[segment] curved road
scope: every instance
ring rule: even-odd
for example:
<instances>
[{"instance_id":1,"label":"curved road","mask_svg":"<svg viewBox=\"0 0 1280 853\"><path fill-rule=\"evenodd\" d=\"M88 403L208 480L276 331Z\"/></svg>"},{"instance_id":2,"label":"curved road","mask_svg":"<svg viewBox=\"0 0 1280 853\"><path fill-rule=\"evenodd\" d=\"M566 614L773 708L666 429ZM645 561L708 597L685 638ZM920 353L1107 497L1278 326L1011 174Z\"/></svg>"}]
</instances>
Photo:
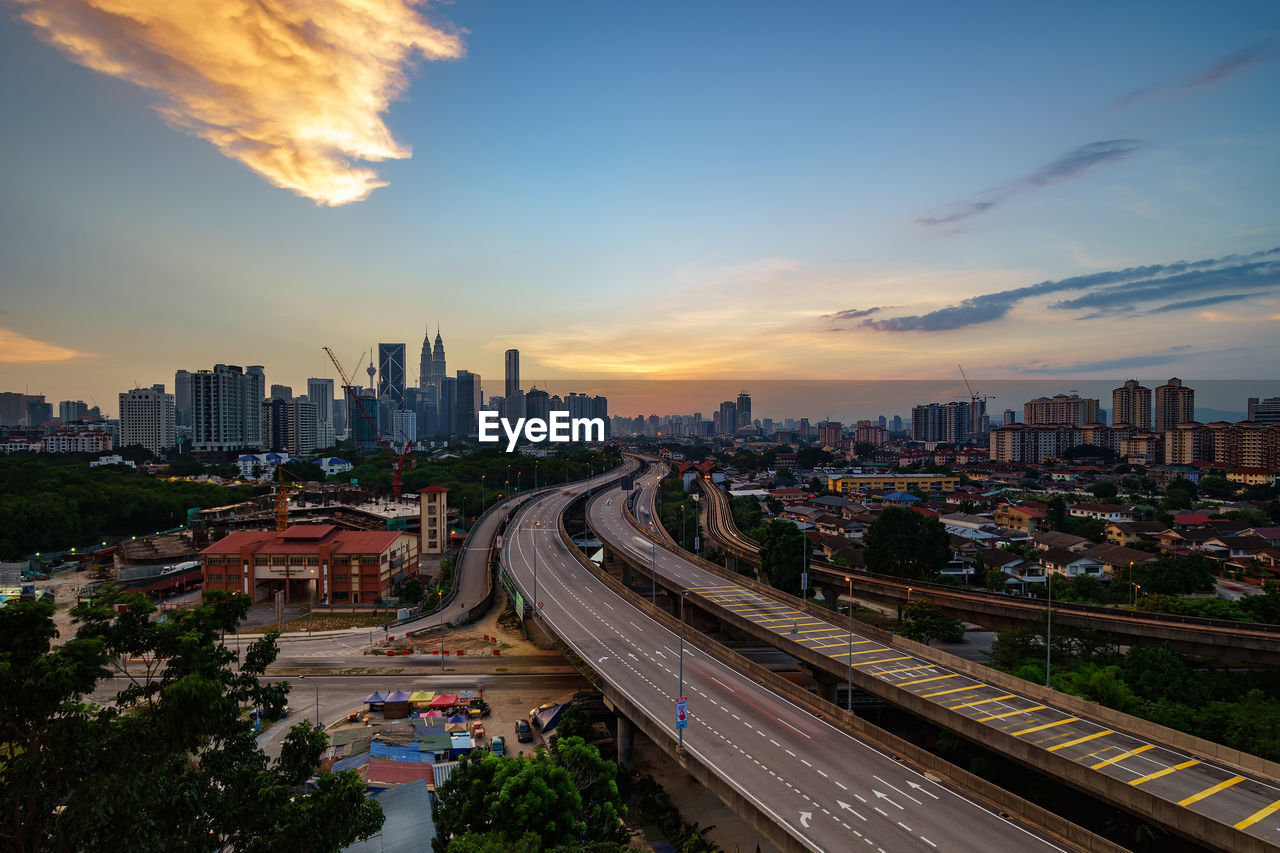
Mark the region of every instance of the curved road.
<instances>
[{"instance_id":1,"label":"curved road","mask_svg":"<svg viewBox=\"0 0 1280 853\"><path fill-rule=\"evenodd\" d=\"M977 839L986 851L1032 851L1061 849L915 772L707 656L686 648L683 655L683 690L689 701L689 726L685 731L684 747L812 851L973 850ZM591 666L675 738L675 700L680 690L680 638L629 605L586 570L558 535L558 520L576 491L572 489L529 502L517 515L517 525L504 544L507 565L523 591L532 590L536 565L541 617ZM624 494L615 487L603 490L595 505L621 504Z\"/></svg>"}]
</instances>

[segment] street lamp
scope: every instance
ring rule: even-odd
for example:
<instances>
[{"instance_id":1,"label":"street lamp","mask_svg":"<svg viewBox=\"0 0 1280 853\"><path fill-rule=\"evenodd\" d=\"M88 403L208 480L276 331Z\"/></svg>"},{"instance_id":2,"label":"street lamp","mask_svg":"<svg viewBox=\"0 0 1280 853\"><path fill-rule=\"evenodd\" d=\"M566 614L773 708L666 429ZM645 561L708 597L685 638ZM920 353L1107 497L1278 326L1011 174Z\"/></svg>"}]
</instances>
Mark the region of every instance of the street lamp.
<instances>
[{"instance_id":1,"label":"street lamp","mask_svg":"<svg viewBox=\"0 0 1280 853\"><path fill-rule=\"evenodd\" d=\"M848 639L848 690L847 699L848 709L851 713L852 707L852 658L853 632L852 605L853 601L852 594L852 576L845 576L848 586L849 591L848 610L849 626Z\"/></svg>"},{"instance_id":2,"label":"street lamp","mask_svg":"<svg viewBox=\"0 0 1280 853\"><path fill-rule=\"evenodd\" d=\"M1046 618L1046 687L1051 687L1051 660L1052 638L1052 571L1046 572L1046 582L1048 594L1048 601Z\"/></svg>"},{"instance_id":3,"label":"street lamp","mask_svg":"<svg viewBox=\"0 0 1280 853\"><path fill-rule=\"evenodd\" d=\"M651 603L656 604L656 544L651 541Z\"/></svg>"},{"instance_id":4,"label":"street lamp","mask_svg":"<svg viewBox=\"0 0 1280 853\"><path fill-rule=\"evenodd\" d=\"M678 697L684 696L683 685L683 658L684 636L684 601L690 590L686 589L681 591L680 606L680 643L679 648L680 652ZM679 748L683 749L683 728L678 728L679 744Z\"/></svg>"},{"instance_id":5,"label":"street lamp","mask_svg":"<svg viewBox=\"0 0 1280 853\"><path fill-rule=\"evenodd\" d=\"M482 473L481 478L481 513L483 513L485 508L484 491L484 482L486 475Z\"/></svg>"},{"instance_id":6,"label":"street lamp","mask_svg":"<svg viewBox=\"0 0 1280 853\"><path fill-rule=\"evenodd\" d=\"M317 729L321 728L319 709L319 704L318 681L311 679L308 676L304 675L299 678L305 680L311 680L315 691L315 724Z\"/></svg>"},{"instance_id":7,"label":"street lamp","mask_svg":"<svg viewBox=\"0 0 1280 853\"><path fill-rule=\"evenodd\" d=\"M681 528L682 535L681 538L681 548L685 548L686 546L685 508L684 504L680 505L682 523Z\"/></svg>"},{"instance_id":8,"label":"street lamp","mask_svg":"<svg viewBox=\"0 0 1280 853\"><path fill-rule=\"evenodd\" d=\"M1132 606L1136 608L1136 597L1137 591L1141 589L1141 585L1135 584L1134 583L1132 593L1133 591L1133 597Z\"/></svg>"}]
</instances>

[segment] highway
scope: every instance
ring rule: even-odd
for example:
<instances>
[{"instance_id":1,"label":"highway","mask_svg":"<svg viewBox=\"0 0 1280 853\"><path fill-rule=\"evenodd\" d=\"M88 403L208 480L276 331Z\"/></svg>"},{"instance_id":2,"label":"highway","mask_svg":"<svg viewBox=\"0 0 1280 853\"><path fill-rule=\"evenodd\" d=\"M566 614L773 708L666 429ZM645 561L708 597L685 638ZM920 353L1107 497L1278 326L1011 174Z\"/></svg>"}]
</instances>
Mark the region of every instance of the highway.
<instances>
[{"instance_id":1,"label":"highway","mask_svg":"<svg viewBox=\"0 0 1280 853\"><path fill-rule=\"evenodd\" d=\"M1280 843L1280 785L1274 780L1249 777L1126 732L1109 728L1017 693L950 670L912 653L850 631L834 611L829 620L817 618L703 568L683 553L660 546L656 550L656 573L779 636L796 642L847 667L907 691L953 713L964 716L1114 779L1272 844ZM647 567L653 559L650 541L624 516L625 499L595 500L588 510L588 521L603 541ZM652 499L661 469L654 469L638 480L637 517L648 523L653 516Z\"/></svg>"},{"instance_id":2,"label":"highway","mask_svg":"<svg viewBox=\"0 0 1280 853\"><path fill-rule=\"evenodd\" d=\"M820 853L864 849L873 851L948 850L1031 851L1061 849L859 741L704 654L683 649L684 694L689 700L689 724L684 737L685 749L809 849ZM591 667L675 739L675 701L680 692L680 638L634 608L589 572L559 536L559 518L580 487L529 501L518 513L505 541L505 561L524 594L532 591L536 564L538 616ZM593 501L595 506L620 505L625 495L611 486Z\"/></svg>"}]
</instances>

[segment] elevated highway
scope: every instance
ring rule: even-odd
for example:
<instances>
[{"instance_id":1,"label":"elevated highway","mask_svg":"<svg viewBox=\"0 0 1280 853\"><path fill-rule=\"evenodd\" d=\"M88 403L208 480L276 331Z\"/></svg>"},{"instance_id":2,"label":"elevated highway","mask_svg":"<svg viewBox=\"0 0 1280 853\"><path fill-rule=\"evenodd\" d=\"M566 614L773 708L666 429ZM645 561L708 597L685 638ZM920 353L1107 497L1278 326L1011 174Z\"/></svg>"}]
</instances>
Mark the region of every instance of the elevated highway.
<instances>
[{"instance_id":1,"label":"elevated highway","mask_svg":"<svg viewBox=\"0 0 1280 853\"><path fill-rule=\"evenodd\" d=\"M682 643L683 624L646 603L638 606L623 587L599 577L569 540L561 520L568 504L585 496L573 488L528 501L514 518L504 538L504 563L523 593L535 602L535 617L600 677L606 698L783 849L822 851L904 851L965 850L1024 851L1065 849L909 768L744 674L742 669L707 651L708 641L689 628L689 643ZM625 495L601 477L592 507L620 505ZM682 694L688 698L689 724L678 746L675 699ZM1076 849L1113 850L1110 844L1075 827L1074 834L1087 842Z\"/></svg>"},{"instance_id":2,"label":"elevated highway","mask_svg":"<svg viewBox=\"0 0 1280 853\"><path fill-rule=\"evenodd\" d=\"M1209 619L1056 602L1052 605L1054 626L1086 628L1105 633L1124 643L1168 643L1177 651L1228 665L1276 665L1280 660L1280 626ZM847 588L848 578L852 577L854 594L893 604L904 604L910 595L926 595L951 614L995 630L1011 627L1044 626L1048 604L1043 601L879 575L815 560L809 566L811 584L822 589L828 603ZM701 476L698 481L706 513L706 534L733 557L759 567L759 546L735 527L725 492Z\"/></svg>"},{"instance_id":3,"label":"elevated highway","mask_svg":"<svg viewBox=\"0 0 1280 853\"><path fill-rule=\"evenodd\" d=\"M652 472L637 481L637 521L622 498L592 501L587 517L611 557L672 595L743 634L769 642L804 663L829 692L840 680L881 697L936 724L1207 846L1232 851L1277 849L1280 834L1280 765L1170 730L1081 699L1040 687L866 626L852 626L832 612L700 560L660 540L651 499L661 472Z\"/></svg>"}]
</instances>

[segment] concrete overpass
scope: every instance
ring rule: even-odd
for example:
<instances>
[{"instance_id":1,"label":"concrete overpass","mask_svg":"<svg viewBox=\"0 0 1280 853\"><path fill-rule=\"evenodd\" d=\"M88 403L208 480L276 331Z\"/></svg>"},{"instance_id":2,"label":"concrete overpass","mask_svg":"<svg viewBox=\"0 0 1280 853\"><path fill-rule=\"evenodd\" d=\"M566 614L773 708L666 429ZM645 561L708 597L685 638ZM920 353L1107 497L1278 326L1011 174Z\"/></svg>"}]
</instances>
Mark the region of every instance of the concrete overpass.
<instances>
[{"instance_id":1,"label":"concrete overpass","mask_svg":"<svg viewBox=\"0 0 1280 853\"><path fill-rule=\"evenodd\" d=\"M1085 628L1102 632L1125 644L1155 644L1166 642L1178 652L1231 665L1276 665L1280 660L1280 626L1236 622L1054 602L1053 626ZM1048 605L1045 601L880 575L845 568L821 561L812 561L809 568L811 585L822 590L826 601L834 603L837 595L847 592L848 578L853 577L853 593L890 604L903 605L910 596L926 595L950 614L995 630L1014 627L1044 627ZM706 530L709 537L735 559L759 567L759 546L736 529L725 493L701 476L698 481L706 511Z\"/></svg>"},{"instance_id":2,"label":"concrete overpass","mask_svg":"<svg viewBox=\"0 0 1280 853\"><path fill-rule=\"evenodd\" d=\"M523 593L536 603L531 618L565 644L598 678L605 696L629 722L620 725L623 750L631 723L639 727L782 849L823 851L972 849L976 838L990 851L1118 850L1114 845L955 768L902 741L881 749L851 734L869 728L865 723L739 657L651 603L642 600L585 558L572 544L562 522L567 506L586 497L579 488L529 500L513 519L504 538L503 562ZM680 744L676 726L675 699L687 696L689 725ZM613 488L601 490L592 505L623 501L623 492ZM927 774L904 764L906 757L917 759ZM1013 823L998 812L1020 816L1027 824ZM1044 838L1051 831L1059 841Z\"/></svg>"},{"instance_id":3,"label":"concrete overpass","mask_svg":"<svg viewBox=\"0 0 1280 853\"><path fill-rule=\"evenodd\" d=\"M826 609L778 591L649 538L652 491L658 479L652 473L639 481L637 522L622 498L593 501L587 518L606 545L606 567L639 581L641 591L653 584L664 592L663 599L683 596L698 618L714 620L737 634L769 642L803 663L831 696L837 682L846 681L934 723L1206 846L1232 851L1276 849L1280 835L1280 765L1038 686L866 626L851 624Z\"/></svg>"}]
</instances>

